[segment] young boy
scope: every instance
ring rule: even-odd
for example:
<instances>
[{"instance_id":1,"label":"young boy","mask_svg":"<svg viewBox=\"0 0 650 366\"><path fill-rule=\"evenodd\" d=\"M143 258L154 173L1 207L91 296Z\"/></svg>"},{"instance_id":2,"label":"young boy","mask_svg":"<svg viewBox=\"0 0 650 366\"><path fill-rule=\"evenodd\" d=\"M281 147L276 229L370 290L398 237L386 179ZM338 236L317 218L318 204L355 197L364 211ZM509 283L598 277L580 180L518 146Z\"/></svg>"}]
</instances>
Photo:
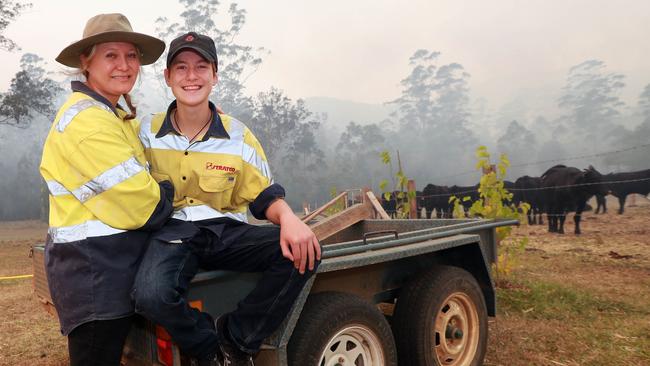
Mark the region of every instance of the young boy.
<instances>
[{"instance_id":1,"label":"young boy","mask_svg":"<svg viewBox=\"0 0 650 366\"><path fill-rule=\"evenodd\" d=\"M142 123L140 135L155 180L170 180L175 188L173 217L164 228L153 234L136 279L134 293L137 312L165 327L182 351L206 365L253 365L252 357L259 349L264 339L273 333L286 316L305 283L317 268L320 258L320 246L313 232L298 219L284 200L284 189L272 179L267 160L260 144L250 130L238 120L217 111L209 96L218 79L218 62L214 42L210 37L191 32L172 40L168 54L165 80L177 99L163 112ZM263 277L247 297L239 303L236 310L213 321L211 316L188 306L185 297L189 283L200 267L209 270L219 269L250 272L264 272ZM267 219L280 227L260 227L247 224L246 215L247 208L257 219Z\"/></svg>"}]
</instances>

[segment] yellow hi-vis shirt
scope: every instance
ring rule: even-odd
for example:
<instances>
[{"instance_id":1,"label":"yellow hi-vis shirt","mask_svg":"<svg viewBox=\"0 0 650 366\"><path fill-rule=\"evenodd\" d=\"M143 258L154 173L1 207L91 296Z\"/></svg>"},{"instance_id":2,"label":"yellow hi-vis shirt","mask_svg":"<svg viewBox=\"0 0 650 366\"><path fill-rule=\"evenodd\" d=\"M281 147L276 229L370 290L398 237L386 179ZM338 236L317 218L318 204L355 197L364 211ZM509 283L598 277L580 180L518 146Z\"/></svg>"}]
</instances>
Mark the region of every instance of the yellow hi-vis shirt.
<instances>
[{"instance_id":1,"label":"yellow hi-vis shirt","mask_svg":"<svg viewBox=\"0 0 650 366\"><path fill-rule=\"evenodd\" d=\"M105 104L81 92L74 92L59 110L45 142L40 171L47 184L50 194L49 234L54 243L65 243L124 232L142 227L154 212L161 196L158 183L149 175L144 151L137 135L137 121L132 120L124 121L125 112L117 108L120 118Z\"/></svg>"},{"instance_id":2,"label":"yellow hi-vis shirt","mask_svg":"<svg viewBox=\"0 0 650 366\"><path fill-rule=\"evenodd\" d=\"M167 112L157 114L150 118L143 118L140 130L140 138L145 148L145 153L151 168L151 174L157 181L170 180L175 189L173 218L186 221L198 221L224 217L247 222L246 212L249 204L256 200L260 194L274 183L265 154L259 142L250 130L241 122L227 115L217 115L212 102L209 107L213 110L213 119L205 136L200 140L190 143L187 137L178 134L171 126L169 115L176 107L176 102L172 102ZM284 190L278 185L273 185L279 187L273 197L284 197ZM267 205L269 200L264 200Z\"/></svg>"}]
</instances>

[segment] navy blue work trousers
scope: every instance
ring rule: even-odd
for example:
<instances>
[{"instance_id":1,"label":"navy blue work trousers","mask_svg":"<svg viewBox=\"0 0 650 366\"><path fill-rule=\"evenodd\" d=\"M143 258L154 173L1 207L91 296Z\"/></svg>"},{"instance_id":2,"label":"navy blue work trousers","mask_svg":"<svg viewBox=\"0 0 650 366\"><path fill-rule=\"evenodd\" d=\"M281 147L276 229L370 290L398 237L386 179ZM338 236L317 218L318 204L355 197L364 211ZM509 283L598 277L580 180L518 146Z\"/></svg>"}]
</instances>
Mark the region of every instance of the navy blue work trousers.
<instances>
[{"instance_id":1,"label":"navy blue work trousers","mask_svg":"<svg viewBox=\"0 0 650 366\"><path fill-rule=\"evenodd\" d=\"M123 318L104 320L89 321L75 328L68 336L68 346L70 361L70 366L119 366L125 342L133 321L133 316L129 316Z\"/></svg>"},{"instance_id":2,"label":"navy blue work trousers","mask_svg":"<svg viewBox=\"0 0 650 366\"><path fill-rule=\"evenodd\" d=\"M225 225L217 229L200 227L190 239L172 240L153 234L137 275L133 293L137 313L164 327L185 354L200 359L206 359L213 356L219 346L212 316L187 305L186 297L189 283L200 268L207 270L224 270L244 272L262 272L263 276L252 291L238 303L236 310L224 315L226 319L228 338L241 350L251 354L258 351L263 341L275 331L287 315L308 279L316 269L300 274L289 260L283 257L279 243L280 228L275 226L256 226L241 223L235 226Z\"/></svg>"}]
</instances>

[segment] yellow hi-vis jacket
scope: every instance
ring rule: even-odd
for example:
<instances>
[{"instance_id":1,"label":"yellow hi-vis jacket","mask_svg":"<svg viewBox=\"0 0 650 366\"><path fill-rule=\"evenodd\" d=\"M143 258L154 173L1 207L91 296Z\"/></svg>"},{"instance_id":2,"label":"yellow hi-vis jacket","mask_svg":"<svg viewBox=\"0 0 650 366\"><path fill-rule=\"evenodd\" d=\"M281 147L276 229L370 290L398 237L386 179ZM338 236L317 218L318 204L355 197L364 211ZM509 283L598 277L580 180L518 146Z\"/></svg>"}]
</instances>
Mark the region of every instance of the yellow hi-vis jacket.
<instances>
[{"instance_id":1,"label":"yellow hi-vis jacket","mask_svg":"<svg viewBox=\"0 0 650 366\"><path fill-rule=\"evenodd\" d=\"M92 320L114 319L132 314L134 309L130 296L133 281L148 238L147 230L157 230L165 223L172 211L173 188L169 182L157 183L149 174L143 148L137 136L137 121L123 119L125 112L112 106L107 100L80 82L72 82L73 93L58 111L44 146L40 171L48 186L50 207L48 237L45 250L46 271L51 294L59 317L62 334L67 335L77 326Z\"/></svg>"},{"instance_id":2,"label":"yellow hi-vis jacket","mask_svg":"<svg viewBox=\"0 0 650 366\"><path fill-rule=\"evenodd\" d=\"M78 91L72 95L59 111L45 143L40 170L50 192L50 234L54 242L70 242L90 237L107 235L140 228L147 222L160 200L160 186L149 176L144 150L137 136L133 120L124 121L119 118L104 104ZM126 112L118 110L122 118Z\"/></svg>"},{"instance_id":3,"label":"yellow hi-vis jacket","mask_svg":"<svg viewBox=\"0 0 650 366\"><path fill-rule=\"evenodd\" d=\"M144 118L139 132L151 170L152 176L158 181L168 180L173 183L175 190L173 218L185 221L198 221L222 218L227 218L247 222L246 212L249 207L255 218L264 219L266 209L275 199L284 197L284 189L278 184L274 184L267 159L261 145L251 131L241 122L227 115L218 115L215 107L210 101L209 106L213 113L210 127L202 139L190 143L187 137L178 134L172 127L170 116L176 106L175 100L169 107L166 113L159 113L150 118Z\"/></svg>"}]
</instances>

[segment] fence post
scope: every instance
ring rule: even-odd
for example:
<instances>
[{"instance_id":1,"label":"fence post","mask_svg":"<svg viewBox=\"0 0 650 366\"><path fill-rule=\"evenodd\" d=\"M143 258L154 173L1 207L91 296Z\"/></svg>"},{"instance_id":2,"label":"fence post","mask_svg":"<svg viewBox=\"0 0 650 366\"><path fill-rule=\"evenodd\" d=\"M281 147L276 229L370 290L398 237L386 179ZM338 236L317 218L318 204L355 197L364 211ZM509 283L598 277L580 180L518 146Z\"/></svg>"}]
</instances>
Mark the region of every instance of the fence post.
<instances>
[{"instance_id":1,"label":"fence post","mask_svg":"<svg viewBox=\"0 0 650 366\"><path fill-rule=\"evenodd\" d=\"M417 197L414 199L409 199L410 206L409 213L409 218L412 219L417 219ZM407 191L410 198L412 194L415 198L416 192L416 188L415 181L413 180L408 180Z\"/></svg>"},{"instance_id":2,"label":"fence post","mask_svg":"<svg viewBox=\"0 0 650 366\"><path fill-rule=\"evenodd\" d=\"M489 168L483 167L483 175L486 175L493 172L496 172L496 166L497 165L493 164L488 167Z\"/></svg>"}]
</instances>

